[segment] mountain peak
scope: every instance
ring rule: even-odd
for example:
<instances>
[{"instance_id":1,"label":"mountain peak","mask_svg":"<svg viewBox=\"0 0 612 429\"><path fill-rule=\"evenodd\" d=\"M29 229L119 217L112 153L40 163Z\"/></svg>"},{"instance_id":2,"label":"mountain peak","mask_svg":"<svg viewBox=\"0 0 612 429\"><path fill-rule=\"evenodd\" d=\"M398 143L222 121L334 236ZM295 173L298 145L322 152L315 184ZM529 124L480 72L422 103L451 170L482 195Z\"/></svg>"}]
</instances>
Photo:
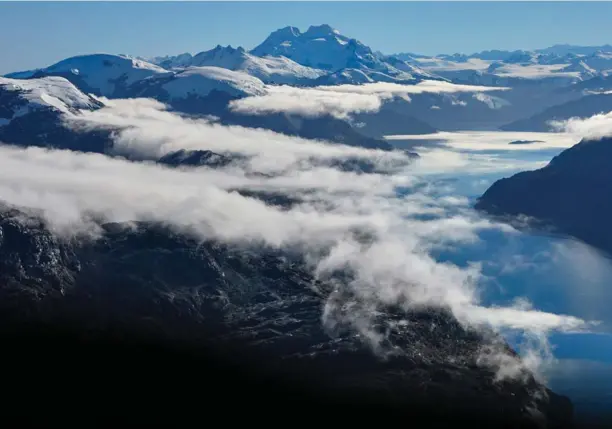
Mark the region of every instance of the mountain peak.
<instances>
[{"instance_id":1,"label":"mountain peak","mask_svg":"<svg viewBox=\"0 0 612 429\"><path fill-rule=\"evenodd\" d=\"M374 54L370 48L356 39L345 36L327 24L311 25L306 32L301 33L294 27L288 27L275 31L263 42L249 52L256 57L283 57L307 67L334 73L347 69L360 70L366 74L365 79L362 73L349 72L330 77L330 82L337 81L362 82L367 81L370 74L376 75L376 80L397 81L412 81L417 76L431 76L414 66L409 66L401 60L395 60L394 65L390 64L384 56Z\"/></svg>"},{"instance_id":2,"label":"mountain peak","mask_svg":"<svg viewBox=\"0 0 612 429\"><path fill-rule=\"evenodd\" d=\"M319 69L336 71L348 67L352 64L351 59L356 60L354 57L366 56L371 53L370 49L356 41L351 40L327 24L311 25L306 32L302 33L295 27L286 27L274 32L262 43L251 51L251 54L262 57L267 56L283 56L305 66ZM361 51L356 54L356 50Z\"/></svg>"},{"instance_id":3,"label":"mountain peak","mask_svg":"<svg viewBox=\"0 0 612 429\"><path fill-rule=\"evenodd\" d=\"M316 25L310 26L304 35L310 37L322 37L339 35L341 33L337 30L333 29L330 25L326 24L322 24L320 25Z\"/></svg>"},{"instance_id":4,"label":"mountain peak","mask_svg":"<svg viewBox=\"0 0 612 429\"><path fill-rule=\"evenodd\" d=\"M238 53L244 53L245 51L244 47L239 46L235 48L230 45L225 46L219 45L218 44L215 48L210 51L203 51L206 52L226 52L231 54Z\"/></svg>"},{"instance_id":5,"label":"mountain peak","mask_svg":"<svg viewBox=\"0 0 612 429\"><path fill-rule=\"evenodd\" d=\"M13 118L23 116L35 110L51 110L63 113L73 113L79 110L93 110L102 106L100 102L90 96L83 93L64 77L49 76L40 78L24 79L15 79L0 77L0 95L5 95L6 102L0 118L0 127L9 124Z\"/></svg>"},{"instance_id":6,"label":"mountain peak","mask_svg":"<svg viewBox=\"0 0 612 429\"><path fill-rule=\"evenodd\" d=\"M274 33L281 34L285 34L296 37L300 35L301 34L300 30L296 27L291 26L287 26L273 32Z\"/></svg>"},{"instance_id":7,"label":"mountain peak","mask_svg":"<svg viewBox=\"0 0 612 429\"><path fill-rule=\"evenodd\" d=\"M286 41L290 41L297 38L301 36L302 34L298 28L292 26L288 26L274 31L268 36L264 42L272 43L276 43L276 42L280 43Z\"/></svg>"},{"instance_id":8,"label":"mountain peak","mask_svg":"<svg viewBox=\"0 0 612 429\"><path fill-rule=\"evenodd\" d=\"M247 55L245 51L242 47L234 48L230 45L226 46L217 45L216 47L208 51L201 52L192 57L189 65L196 66L218 66L230 69L235 71L245 60Z\"/></svg>"}]
</instances>

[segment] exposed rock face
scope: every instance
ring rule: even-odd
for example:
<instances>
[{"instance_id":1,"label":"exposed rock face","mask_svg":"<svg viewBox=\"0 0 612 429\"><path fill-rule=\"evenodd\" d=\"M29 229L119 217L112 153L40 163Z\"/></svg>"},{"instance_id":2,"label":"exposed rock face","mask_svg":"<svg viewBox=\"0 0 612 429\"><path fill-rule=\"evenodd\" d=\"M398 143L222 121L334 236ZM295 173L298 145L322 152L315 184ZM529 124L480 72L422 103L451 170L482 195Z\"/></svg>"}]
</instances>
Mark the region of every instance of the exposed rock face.
<instances>
[{"instance_id":1,"label":"exposed rock face","mask_svg":"<svg viewBox=\"0 0 612 429\"><path fill-rule=\"evenodd\" d=\"M502 179L494 183L482 196L475 207L497 215L526 215L537 219L553 227L559 232L571 235L608 252L612 252L612 229L608 226L612 215L612 170L610 166L612 159L612 138L598 140L585 140L558 155L544 168L534 171L521 172L509 178Z\"/></svg>"},{"instance_id":2,"label":"exposed rock face","mask_svg":"<svg viewBox=\"0 0 612 429\"><path fill-rule=\"evenodd\" d=\"M479 423L486 421L499 427L570 427L572 408L569 400L555 395L529 376L526 381L495 382L493 371L476 364L489 339L485 334L462 327L448 312L431 309L404 315L391 308L378 322L380 332L387 332L386 348L397 351L380 360L350 331L329 332L320 321L323 302L343 292L315 280L298 255L252 246L242 247L198 240L154 224L105 224L100 237L67 240L54 236L37 217L6 207L0 218L0 286L2 317L2 334L18 333L30 352L9 348L6 356L40 387L39 395L55 383L77 389L60 400L86 407L103 396L104 388L110 388L114 401L136 395L150 406L168 407L196 403L209 409L231 401L249 412L279 407L291 412L319 413L311 404L324 405L331 416L356 417L355 407L367 404L371 413L394 410L406 417L424 416L428 422ZM88 381L68 381L69 375L78 375L77 365L87 358L101 363L99 375L90 375ZM168 390L160 381L170 382L170 389L189 384L213 393L212 397L182 400L185 390ZM157 344L176 340L192 352L179 356L141 342L145 339ZM17 329L18 322L43 323L36 333L45 332L42 344ZM72 337L40 330L46 328L69 326ZM14 398L29 385L20 380ZM51 394L45 401L49 405L56 399ZM119 338L128 339L130 348ZM341 407L350 403L352 410ZM403 319L405 324L391 323Z\"/></svg>"},{"instance_id":3,"label":"exposed rock face","mask_svg":"<svg viewBox=\"0 0 612 429\"><path fill-rule=\"evenodd\" d=\"M0 206L0 262L0 295L3 306L10 303L11 299L16 299L19 305L34 305L37 301L50 297L63 296L67 289L71 288L75 280L75 275L79 269L79 262L71 248L63 243L51 234L40 220L14 209L10 209L4 206ZM20 306L19 311L26 310Z\"/></svg>"},{"instance_id":4,"label":"exposed rock face","mask_svg":"<svg viewBox=\"0 0 612 429\"><path fill-rule=\"evenodd\" d=\"M171 152L161 157L157 162L170 166L199 166L220 167L226 166L232 162L233 158L207 150L180 150L175 152Z\"/></svg>"}]
</instances>

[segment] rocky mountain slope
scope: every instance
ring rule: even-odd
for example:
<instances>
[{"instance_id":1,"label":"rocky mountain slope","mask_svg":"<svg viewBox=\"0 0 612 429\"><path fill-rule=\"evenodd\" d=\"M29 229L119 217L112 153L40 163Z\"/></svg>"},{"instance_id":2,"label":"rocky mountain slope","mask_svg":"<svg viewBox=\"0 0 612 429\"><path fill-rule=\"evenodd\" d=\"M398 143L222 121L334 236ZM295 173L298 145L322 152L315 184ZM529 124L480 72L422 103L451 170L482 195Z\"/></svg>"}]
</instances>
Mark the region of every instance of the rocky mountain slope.
<instances>
[{"instance_id":1,"label":"rocky mountain slope","mask_svg":"<svg viewBox=\"0 0 612 429\"><path fill-rule=\"evenodd\" d=\"M66 115L78 115L80 111L92 111L102 107L103 103L83 93L66 79L61 77L46 77L42 78L25 80L0 78L0 142L26 146L36 146L53 147L92 152L104 152L111 143L109 132L97 131L77 133L65 127L62 122L62 118Z\"/></svg>"},{"instance_id":2,"label":"rocky mountain slope","mask_svg":"<svg viewBox=\"0 0 612 429\"><path fill-rule=\"evenodd\" d=\"M341 404L348 401L409 416L426 418L429 423L495 423L500 427L569 427L572 413L569 401L548 391L535 380L495 382L492 370L477 364L478 355L490 340L487 335L461 327L455 319L443 310L430 309L402 315L390 307L378 322L396 352L381 361L350 331L329 332L321 323L321 309L326 299L352 299L336 287L318 282L309 273L299 256L254 246L236 247L198 240L159 225L147 224L103 224L99 238L62 238L54 235L36 215L13 207L3 206L0 216L0 290L3 321L10 321L12 333L22 327L20 338L27 339L32 327L47 330L46 337L56 339L48 371L27 367L37 358L17 349L4 355L16 365L12 371L29 380L37 376L53 380L61 371L65 388L81 385L67 376L77 374L70 362L101 351L108 354L96 380L98 386L110 387L114 400L136 393L151 406L168 397L159 383L166 380L171 389L187 376L192 384L213 394L206 406L216 406L230 399L225 395L236 388L231 400L242 400L247 410L288 405L287 412L325 400L335 418L346 413ZM61 399L88 408L99 396L84 398L69 389ZM186 354L143 353L168 341ZM113 387L119 376L141 384L119 393ZM166 365L145 377L145 367L164 361ZM265 380L272 394L257 395ZM286 393L291 392L301 401L292 405ZM140 354L120 343L142 346ZM203 400L198 396L181 402L188 405ZM129 408L119 400L112 412ZM77 334L81 347L68 347ZM407 318L409 324L393 324L398 317ZM182 401L175 398L163 403L168 407ZM59 397L48 397L46 405L54 404ZM195 356L201 356L206 365L198 366ZM234 376L217 382L216 376ZM29 350L41 345L29 343ZM14 388L23 391L22 382ZM238 374L251 374L239 379Z\"/></svg>"},{"instance_id":3,"label":"rocky mountain slope","mask_svg":"<svg viewBox=\"0 0 612 429\"><path fill-rule=\"evenodd\" d=\"M494 183L480 198L476 207L496 215L524 215L533 217L558 232L574 236L587 243L600 248L608 252L612 252L612 231L609 227L609 220L612 215L612 171L609 164L612 159L612 138L606 138L598 140L584 140L553 158L547 166L539 170L522 172Z\"/></svg>"}]
</instances>

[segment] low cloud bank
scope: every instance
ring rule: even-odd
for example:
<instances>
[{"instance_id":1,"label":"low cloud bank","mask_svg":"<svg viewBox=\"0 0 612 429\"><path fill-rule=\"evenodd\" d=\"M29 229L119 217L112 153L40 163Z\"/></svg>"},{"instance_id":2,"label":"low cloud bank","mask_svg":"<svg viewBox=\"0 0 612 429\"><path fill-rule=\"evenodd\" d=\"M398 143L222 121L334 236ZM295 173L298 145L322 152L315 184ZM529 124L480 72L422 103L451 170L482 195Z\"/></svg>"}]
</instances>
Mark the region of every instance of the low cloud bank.
<instances>
[{"instance_id":1,"label":"low cloud bank","mask_svg":"<svg viewBox=\"0 0 612 429\"><path fill-rule=\"evenodd\" d=\"M555 130L569 133L578 136L579 138L596 139L612 136L612 112L602 113L584 119L575 117L564 121L553 121L549 122L550 126Z\"/></svg>"},{"instance_id":2,"label":"low cloud bank","mask_svg":"<svg viewBox=\"0 0 612 429\"><path fill-rule=\"evenodd\" d=\"M192 150L209 150L223 154L239 154L249 158L249 167L263 173L272 173L292 169L312 168L312 161L325 162L344 159L361 159L374 163L384 170L410 161L404 153L396 151L369 150L364 148L320 142L285 135L262 129L254 129L237 126L225 126L203 119L186 118L166 110L166 105L150 99L127 99L125 100L104 100L106 107L95 111L86 111L78 116L66 116L65 121L67 126L76 130L105 128L122 129L115 137L114 151L118 154L145 159L157 159L164 155L181 149Z\"/></svg>"},{"instance_id":3,"label":"low cloud bank","mask_svg":"<svg viewBox=\"0 0 612 429\"><path fill-rule=\"evenodd\" d=\"M312 88L301 88L286 86L268 87L266 94L248 97L230 102L230 108L236 112L260 115L275 113L283 113L296 114L308 117L314 117L329 115L342 119L346 119L352 114L377 112L384 102L397 97L410 101L410 95L429 93L446 94L450 93L500 91L508 88L456 84L440 81L424 81L414 85L406 85L382 82L359 85L320 86Z\"/></svg>"}]
</instances>

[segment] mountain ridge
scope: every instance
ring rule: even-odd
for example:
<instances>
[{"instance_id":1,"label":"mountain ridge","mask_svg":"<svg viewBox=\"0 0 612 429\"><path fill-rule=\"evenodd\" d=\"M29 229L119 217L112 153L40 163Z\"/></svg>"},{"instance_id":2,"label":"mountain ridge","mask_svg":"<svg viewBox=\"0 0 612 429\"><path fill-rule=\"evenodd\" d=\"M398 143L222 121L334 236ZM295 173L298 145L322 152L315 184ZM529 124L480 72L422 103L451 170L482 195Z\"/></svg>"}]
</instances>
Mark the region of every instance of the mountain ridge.
<instances>
[{"instance_id":1,"label":"mountain ridge","mask_svg":"<svg viewBox=\"0 0 612 429\"><path fill-rule=\"evenodd\" d=\"M585 139L553 158L548 165L538 170L521 172L509 178L502 179L494 183L478 200L476 208L495 215L515 217L520 215L532 217L545 227L552 227L560 233L571 235L612 255L612 233L608 225L609 220L612 215L612 174L608 164L612 156L612 137L591 140Z\"/></svg>"},{"instance_id":2,"label":"mountain ridge","mask_svg":"<svg viewBox=\"0 0 612 429\"><path fill-rule=\"evenodd\" d=\"M487 343L486 335L464 328L444 310L424 309L402 316L411 319L410 329L394 328L388 333L390 342L406 347L404 352L381 361L363 346L360 339L347 333L329 334L320 322L320 305L335 288L315 280L303 266L299 256L250 246L236 248L207 240L202 241L151 223L101 225L103 234L97 239L67 240L54 236L36 214L3 204L0 213L0 289L3 320L11 320L14 331L25 323L44 323L48 332L68 324L81 341L80 357L84 344L94 344L103 332L113 335L115 348L122 337L136 345L153 337L158 345L173 337L175 350L178 344L198 346L200 350L216 349L215 356L233 363L225 372L235 374L239 368L269 381L284 378L303 394L308 390L339 405L346 401L356 404L369 402L429 418L430 422L463 421L474 423L484 420L510 427L538 427L542 419L555 428L569 427L572 410L568 400L549 391L536 380L496 382L490 369L478 366L475 361L481 346ZM75 373L65 361L57 358L54 373ZM215 375L203 367L189 378L202 379ZM71 349L56 347L54 356L65 359ZM150 391L144 397L160 393L160 388L145 383ZM107 360L105 367L123 371L116 362ZM390 308L380 321L385 327L384 318L394 318ZM30 364L34 357L16 354ZM444 363L449 355L456 356L454 363ZM190 372L198 367L183 360ZM28 366L15 360L16 368ZM432 322L436 327L437 335L432 334ZM40 375L36 365L32 374ZM125 355L120 360L126 366Z\"/></svg>"}]
</instances>

